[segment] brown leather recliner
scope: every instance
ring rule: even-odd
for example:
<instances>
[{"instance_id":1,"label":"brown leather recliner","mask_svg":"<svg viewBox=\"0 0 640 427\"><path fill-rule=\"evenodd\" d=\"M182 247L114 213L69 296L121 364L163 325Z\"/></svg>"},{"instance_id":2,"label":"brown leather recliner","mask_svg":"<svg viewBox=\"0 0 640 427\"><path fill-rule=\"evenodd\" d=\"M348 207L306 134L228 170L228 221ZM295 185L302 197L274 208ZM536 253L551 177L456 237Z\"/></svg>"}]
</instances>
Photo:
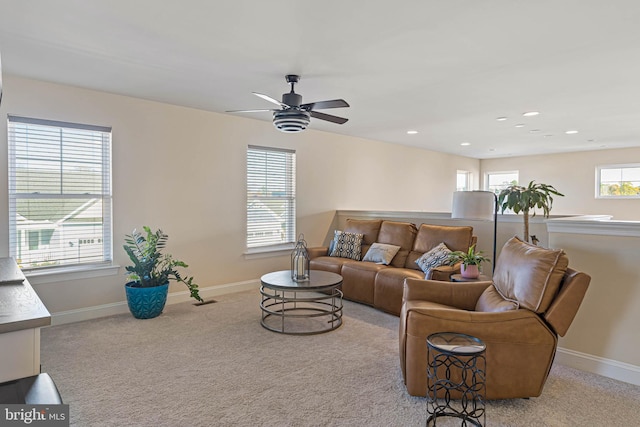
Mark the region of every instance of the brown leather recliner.
<instances>
[{"instance_id":1,"label":"brown leather recliner","mask_svg":"<svg viewBox=\"0 0 640 427\"><path fill-rule=\"evenodd\" d=\"M402 309L400 316L400 330L399 345L401 366L408 393L415 396L426 396L427 386L427 335L438 332L457 332L475 336L486 343L486 399L497 399L535 397L540 395L550 370L557 347L557 336L565 335L577 312L590 282L590 275L570 269L564 251L546 249L528 244L514 237L506 243L500 254L492 282L472 282L452 283L415 279L405 279Z\"/></svg>"}]
</instances>

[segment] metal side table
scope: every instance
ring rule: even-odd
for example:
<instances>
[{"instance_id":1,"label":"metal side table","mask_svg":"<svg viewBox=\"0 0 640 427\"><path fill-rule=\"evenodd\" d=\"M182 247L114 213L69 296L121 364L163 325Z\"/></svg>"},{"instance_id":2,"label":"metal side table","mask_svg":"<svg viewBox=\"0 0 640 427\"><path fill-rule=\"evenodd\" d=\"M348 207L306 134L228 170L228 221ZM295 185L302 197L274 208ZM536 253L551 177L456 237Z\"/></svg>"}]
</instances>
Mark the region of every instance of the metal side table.
<instances>
[{"instance_id":1,"label":"metal side table","mask_svg":"<svg viewBox=\"0 0 640 427\"><path fill-rule=\"evenodd\" d=\"M464 334L450 332L434 333L427 338L428 360L427 384L428 416L426 426L437 426L437 418L452 417L461 419L461 426L483 426L486 422L485 402L486 390L485 382L486 374L486 360L485 355L486 345L480 339Z\"/></svg>"}]
</instances>

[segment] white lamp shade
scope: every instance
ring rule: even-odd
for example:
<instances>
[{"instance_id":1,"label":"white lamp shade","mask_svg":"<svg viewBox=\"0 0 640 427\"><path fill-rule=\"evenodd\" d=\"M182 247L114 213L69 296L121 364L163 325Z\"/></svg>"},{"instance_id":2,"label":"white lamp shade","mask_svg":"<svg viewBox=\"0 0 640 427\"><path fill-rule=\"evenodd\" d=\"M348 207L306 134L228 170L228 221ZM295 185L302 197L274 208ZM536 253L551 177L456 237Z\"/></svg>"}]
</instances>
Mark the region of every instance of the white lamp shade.
<instances>
[{"instance_id":1,"label":"white lamp shade","mask_svg":"<svg viewBox=\"0 0 640 427\"><path fill-rule=\"evenodd\" d=\"M494 219L496 198L494 193L487 191L457 191L453 193L452 218L474 220L480 220L493 221Z\"/></svg>"}]
</instances>

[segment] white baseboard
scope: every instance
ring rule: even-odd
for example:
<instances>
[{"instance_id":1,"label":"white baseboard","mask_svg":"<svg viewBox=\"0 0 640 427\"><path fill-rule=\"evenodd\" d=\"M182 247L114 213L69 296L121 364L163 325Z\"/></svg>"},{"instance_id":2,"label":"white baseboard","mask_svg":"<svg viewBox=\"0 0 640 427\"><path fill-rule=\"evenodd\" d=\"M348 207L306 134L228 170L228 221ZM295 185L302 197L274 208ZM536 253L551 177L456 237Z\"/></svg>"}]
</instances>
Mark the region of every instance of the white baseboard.
<instances>
[{"instance_id":1,"label":"white baseboard","mask_svg":"<svg viewBox=\"0 0 640 427\"><path fill-rule=\"evenodd\" d=\"M52 325L58 325L93 319L118 314L128 313L129 312L126 300L119 302L71 310L52 313ZM251 280L249 281L239 282L210 287L200 288L200 295L205 300L221 295L255 289L259 288L260 280ZM167 304L174 304L188 301L191 299L188 291L172 292L168 295Z\"/></svg>"},{"instance_id":2,"label":"white baseboard","mask_svg":"<svg viewBox=\"0 0 640 427\"><path fill-rule=\"evenodd\" d=\"M610 359L608 359L559 347L556 354L555 362L574 368L636 385L640 385L640 367Z\"/></svg>"}]
</instances>

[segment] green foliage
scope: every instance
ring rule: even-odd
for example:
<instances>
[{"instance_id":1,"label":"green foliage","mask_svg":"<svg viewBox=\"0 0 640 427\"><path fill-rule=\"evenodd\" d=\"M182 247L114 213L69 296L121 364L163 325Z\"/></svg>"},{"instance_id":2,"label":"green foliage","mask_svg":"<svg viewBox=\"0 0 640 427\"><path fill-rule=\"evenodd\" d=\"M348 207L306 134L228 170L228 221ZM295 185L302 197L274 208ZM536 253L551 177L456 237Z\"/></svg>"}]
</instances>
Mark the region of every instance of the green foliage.
<instances>
[{"instance_id":1,"label":"green foliage","mask_svg":"<svg viewBox=\"0 0 640 427\"><path fill-rule=\"evenodd\" d=\"M564 196L551 185L534 183L536 182L531 180L527 187L512 185L502 190L498 196L498 204L503 214L505 210L510 209L516 214L523 213L524 221L524 240L529 242L529 222L528 218L530 210L533 212L532 216L536 215L535 208L542 209L544 217L548 217L552 208L553 200L553 195L560 196Z\"/></svg>"},{"instance_id":2,"label":"green foliage","mask_svg":"<svg viewBox=\"0 0 640 427\"><path fill-rule=\"evenodd\" d=\"M134 265L125 267L126 271L129 272L128 280L138 282L141 287L152 287L161 286L172 280L186 284L191 297L201 302L203 301L199 294L198 285L193 282L193 277L183 277L177 268L189 267L186 263L175 259L169 254L163 254L162 250L166 247L168 236L159 229L154 232L147 226L143 226L145 235L137 230L133 230L132 234L125 236L125 243L123 247Z\"/></svg>"},{"instance_id":3,"label":"green foliage","mask_svg":"<svg viewBox=\"0 0 640 427\"><path fill-rule=\"evenodd\" d=\"M630 182L626 181L619 184L601 184L601 195L606 196L635 196L640 195L640 186L635 186Z\"/></svg>"},{"instance_id":4,"label":"green foliage","mask_svg":"<svg viewBox=\"0 0 640 427\"><path fill-rule=\"evenodd\" d=\"M532 210L535 217L535 208L542 209L545 217L548 217L553 203L553 195L564 196L560 193L551 185L534 183L536 181L531 181L527 187L512 185L502 190L498 196L498 203L503 214L506 209L510 209L517 214L520 212L527 213Z\"/></svg>"},{"instance_id":5,"label":"green foliage","mask_svg":"<svg viewBox=\"0 0 640 427\"><path fill-rule=\"evenodd\" d=\"M483 251L475 251L475 244L468 249L466 253L462 251L456 251L452 252L449 256L449 262L452 264L460 262L466 266L471 265L479 265L483 262L491 262L491 260L483 255Z\"/></svg>"}]
</instances>

